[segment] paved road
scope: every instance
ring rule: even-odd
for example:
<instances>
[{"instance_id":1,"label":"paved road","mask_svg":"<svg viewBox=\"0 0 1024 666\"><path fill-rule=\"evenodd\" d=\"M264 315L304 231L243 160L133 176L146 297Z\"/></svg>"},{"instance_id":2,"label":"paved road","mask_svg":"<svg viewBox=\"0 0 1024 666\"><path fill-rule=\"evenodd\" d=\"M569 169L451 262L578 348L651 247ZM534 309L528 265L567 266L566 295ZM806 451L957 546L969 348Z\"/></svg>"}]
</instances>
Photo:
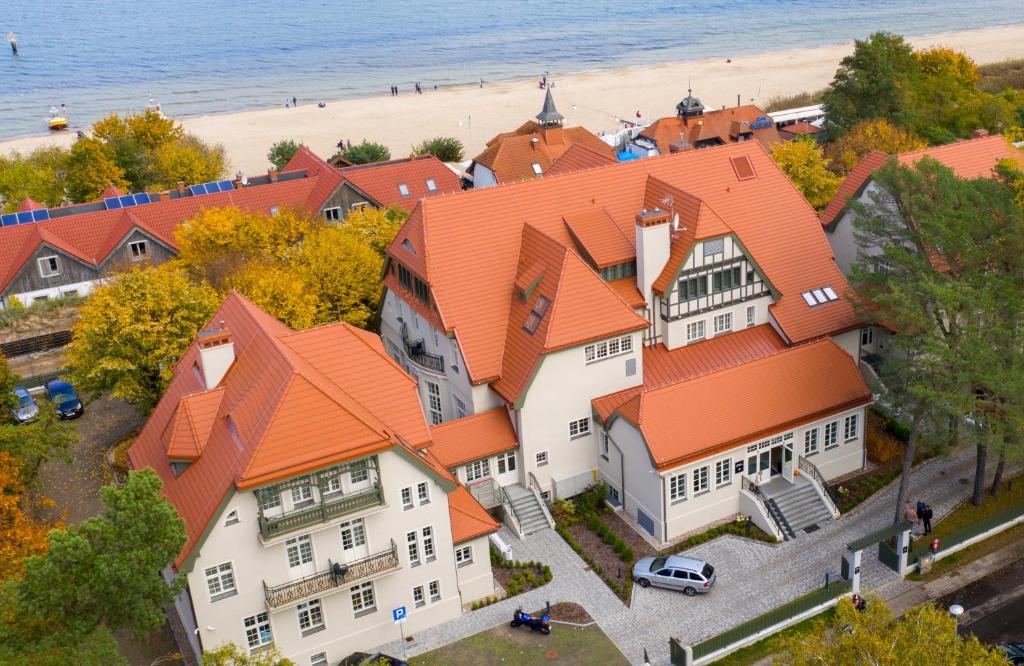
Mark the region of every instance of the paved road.
<instances>
[{"instance_id":1,"label":"paved road","mask_svg":"<svg viewBox=\"0 0 1024 666\"><path fill-rule=\"evenodd\" d=\"M668 638L673 635L685 643L698 641L765 612L821 586L826 570L837 575L846 543L891 523L895 505L896 487L894 483L839 520L784 544L766 544L728 535L690 550L686 554L708 560L716 566L718 577L715 589L707 595L690 598L668 590L635 588L631 606L624 606L554 531L546 530L521 541L503 529L502 536L513 548L513 559L546 561L553 570L553 581L543 588L471 613L417 635L409 654L419 654L506 621L515 606L540 607L546 601L571 601L582 604L631 662L640 664L645 647L653 664L669 664ZM913 471L909 499L929 502L938 520L958 505L970 492L974 461L973 450L963 449L950 457L931 460ZM863 587L890 597L912 586L878 561L874 552L865 552L862 568ZM382 647L382 651L401 651L396 642Z\"/></svg>"},{"instance_id":2,"label":"paved road","mask_svg":"<svg viewBox=\"0 0 1024 666\"><path fill-rule=\"evenodd\" d=\"M952 603L961 604L967 611L961 619L961 631L973 634L986 643L995 644L1005 641L1024 642L1024 560L1018 560L1005 568L968 585L944 597L937 602L938 607L948 608Z\"/></svg>"}]
</instances>

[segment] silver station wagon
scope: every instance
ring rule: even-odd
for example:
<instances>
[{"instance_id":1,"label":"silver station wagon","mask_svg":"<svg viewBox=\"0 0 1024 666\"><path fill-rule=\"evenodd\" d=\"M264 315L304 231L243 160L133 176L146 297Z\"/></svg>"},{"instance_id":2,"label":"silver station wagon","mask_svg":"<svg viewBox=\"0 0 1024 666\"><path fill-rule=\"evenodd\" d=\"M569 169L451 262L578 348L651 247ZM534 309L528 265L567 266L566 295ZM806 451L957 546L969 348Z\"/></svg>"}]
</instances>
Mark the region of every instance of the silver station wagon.
<instances>
[{"instance_id":1,"label":"silver station wagon","mask_svg":"<svg viewBox=\"0 0 1024 666\"><path fill-rule=\"evenodd\" d=\"M633 569L633 579L644 588L653 585L682 591L688 596L708 592L716 579L714 568L709 564L701 560L682 556L671 555L666 557L645 557L638 560Z\"/></svg>"}]
</instances>

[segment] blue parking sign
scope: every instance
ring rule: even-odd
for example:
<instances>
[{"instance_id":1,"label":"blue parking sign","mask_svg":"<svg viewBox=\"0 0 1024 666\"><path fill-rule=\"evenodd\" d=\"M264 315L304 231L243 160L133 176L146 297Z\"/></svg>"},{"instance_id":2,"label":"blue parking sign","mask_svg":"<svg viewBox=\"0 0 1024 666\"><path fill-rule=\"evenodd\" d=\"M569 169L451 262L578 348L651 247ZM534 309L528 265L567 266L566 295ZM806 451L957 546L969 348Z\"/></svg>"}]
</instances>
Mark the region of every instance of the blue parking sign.
<instances>
[{"instance_id":1,"label":"blue parking sign","mask_svg":"<svg viewBox=\"0 0 1024 666\"><path fill-rule=\"evenodd\" d=\"M402 606L392 610L393 615L393 619L395 623L399 623L406 619L407 615L406 607Z\"/></svg>"}]
</instances>

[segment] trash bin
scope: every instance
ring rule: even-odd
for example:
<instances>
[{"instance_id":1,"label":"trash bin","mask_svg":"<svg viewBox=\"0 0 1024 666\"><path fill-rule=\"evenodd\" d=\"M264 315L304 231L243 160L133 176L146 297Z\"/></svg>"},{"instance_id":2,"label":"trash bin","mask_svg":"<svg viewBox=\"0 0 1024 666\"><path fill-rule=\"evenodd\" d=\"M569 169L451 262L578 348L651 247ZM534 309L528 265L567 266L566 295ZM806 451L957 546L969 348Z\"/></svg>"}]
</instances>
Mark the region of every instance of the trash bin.
<instances>
[{"instance_id":1,"label":"trash bin","mask_svg":"<svg viewBox=\"0 0 1024 666\"><path fill-rule=\"evenodd\" d=\"M920 574L926 574L931 571L934 560L934 555L930 553L925 553L920 556L918 562Z\"/></svg>"}]
</instances>

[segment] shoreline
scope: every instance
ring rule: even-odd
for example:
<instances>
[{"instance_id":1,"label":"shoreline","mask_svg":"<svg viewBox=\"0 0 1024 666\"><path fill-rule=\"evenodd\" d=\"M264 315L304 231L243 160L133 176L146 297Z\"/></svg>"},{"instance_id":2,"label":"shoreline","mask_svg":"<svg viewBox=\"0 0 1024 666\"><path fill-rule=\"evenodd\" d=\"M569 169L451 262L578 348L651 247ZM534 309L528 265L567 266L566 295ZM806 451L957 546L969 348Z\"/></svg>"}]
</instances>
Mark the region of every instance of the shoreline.
<instances>
[{"instance_id":1,"label":"shoreline","mask_svg":"<svg viewBox=\"0 0 1024 666\"><path fill-rule=\"evenodd\" d=\"M212 113L177 117L185 128L207 142L223 144L229 159L229 172L258 173L267 168L266 151L273 142L288 137L302 142L325 158L334 153L339 138L356 143L366 138L388 145L394 159L408 154L415 143L439 135L455 136L465 144L467 159L476 154L492 136L520 125L538 112L544 95L532 77L486 81L483 88L472 82L427 89L420 96L410 91L395 97L377 94L325 101L326 108L320 110L315 102L290 108L273 106L237 112ZM840 59L852 51L852 42L735 56L729 64L724 57L630 65L551 75L555 100L568 125L582 125L595 132L616 130L618 117L633 120L639 110L644 122L673 114L676 102L685 95L688 83L707 108L734 105L739 94L742 102L763 104L771 97L821 89L831 80ZM906 38L916 48L943 45L967 52L978 64L1024 56L1024 24L918 35ZM72 144L75 129L59 134L40 134L0 140L0 156L14 151L28 152L40 146Z\"/></svg>"}]
</instances>

